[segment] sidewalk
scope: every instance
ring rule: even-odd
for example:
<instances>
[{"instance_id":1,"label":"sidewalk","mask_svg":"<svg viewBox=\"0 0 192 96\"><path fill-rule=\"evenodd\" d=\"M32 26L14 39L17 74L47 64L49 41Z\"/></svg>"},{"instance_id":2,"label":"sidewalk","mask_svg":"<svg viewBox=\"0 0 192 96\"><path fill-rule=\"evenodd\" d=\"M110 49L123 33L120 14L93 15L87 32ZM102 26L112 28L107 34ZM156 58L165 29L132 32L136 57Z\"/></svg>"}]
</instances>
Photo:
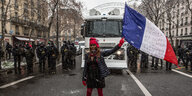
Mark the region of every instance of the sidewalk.
<instances>
[{"instance_id":1,"label":"sidewalk","mask_svg":"<svg viewBox=\"0 0 192 96\"><path fill-rule=\"evenodd\" d=\"M14 70L14 61L12 57L11 59L7 60L1 62L2 69L0 69L0 75L5 74L6 74L6 75L10 73L15 73L13 72ZM21 61L21 69L24 69L25 71L26 67L26 61L24 57ZM34 63L34 66L36 66L38 62L36 60Z\"/></svg>"}]
</instances>

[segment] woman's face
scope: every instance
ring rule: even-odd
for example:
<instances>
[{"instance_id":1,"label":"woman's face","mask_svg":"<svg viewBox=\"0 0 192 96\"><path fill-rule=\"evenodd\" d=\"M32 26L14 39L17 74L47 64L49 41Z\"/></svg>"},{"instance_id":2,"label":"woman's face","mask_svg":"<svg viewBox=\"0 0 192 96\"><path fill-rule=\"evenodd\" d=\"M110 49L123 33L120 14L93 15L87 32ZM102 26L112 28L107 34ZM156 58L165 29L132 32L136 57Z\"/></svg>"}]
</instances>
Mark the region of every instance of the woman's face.
<instances>
[{"instance_id":1,"label":"woman's face","mask_svg":"<svg viewBox=\"0 0 192 96\"><path fill-rule=\"evenodd\" d=\"M96 44L91 44L90 47L91 51L96 51L96 46L97 48Z\"/></svg>"}]
</instances>

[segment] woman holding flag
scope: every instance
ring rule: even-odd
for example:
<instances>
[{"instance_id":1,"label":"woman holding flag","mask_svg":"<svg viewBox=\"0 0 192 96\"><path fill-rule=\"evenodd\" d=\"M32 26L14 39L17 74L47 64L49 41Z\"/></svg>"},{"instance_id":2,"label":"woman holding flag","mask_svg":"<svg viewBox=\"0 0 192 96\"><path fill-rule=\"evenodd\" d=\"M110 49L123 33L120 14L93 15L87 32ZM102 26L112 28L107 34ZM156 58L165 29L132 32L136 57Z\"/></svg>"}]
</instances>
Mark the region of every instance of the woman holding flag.
<instances>
[{"instance_id":1,"label":"woman holding flag","mask_svg":"<svg viewBox=\"0 0 192 96\"><path fill-rule=\"evenodd\" d=\"M103 96L102 88L106 87L105 86L105 77L109 75L110 74L109 70L106 65L104 59L105 56L108 56L112 54L118 50L123 44L124 42L124 38L121 39L118 45L116 45L113 49L101 52L100 49L98 42L99 41L95 38L91 37L90 40L90 44L89 53L85 55L85 61L82 82L84 86L87 86L87 96L91 96L91 95L93 88L97 88L98 94L98 96Z\"/></svg>"}]
</instances>

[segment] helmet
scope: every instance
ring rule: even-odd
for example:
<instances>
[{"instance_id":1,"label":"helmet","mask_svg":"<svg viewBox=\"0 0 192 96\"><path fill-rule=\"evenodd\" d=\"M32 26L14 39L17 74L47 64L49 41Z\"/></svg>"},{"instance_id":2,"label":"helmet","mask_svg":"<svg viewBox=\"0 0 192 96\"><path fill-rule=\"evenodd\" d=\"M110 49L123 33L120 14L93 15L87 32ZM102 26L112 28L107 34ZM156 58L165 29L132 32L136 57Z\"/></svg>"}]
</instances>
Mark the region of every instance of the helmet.
<instances>
[{"instance_id":1,"label":"helmet","mask_svg":"<svg viewBox=\"0 0 192 96\"><path fill-rule=\"evenodd\" d=\"M68 41L69 46L71 44L69 40Z\"/></svg>"},{"instance_id":2,"label":"helmet","mask_svg":"<svg viewBox=\"0 0 192 96\"><path fill-rule=\"evenodd\" d=\"M26 49L30 49L31 48L29 44L27 44L26 47Z\"/></svg>"},{"instance_id":3,"label":"helmet","mask_svg":"<svg viewBox=\"0 0 192 96\"><path fill-rule=\"evenodd\" d=\"M63 41L63 43L68 43L65 41Z\"/></svg>"}]
</instances>

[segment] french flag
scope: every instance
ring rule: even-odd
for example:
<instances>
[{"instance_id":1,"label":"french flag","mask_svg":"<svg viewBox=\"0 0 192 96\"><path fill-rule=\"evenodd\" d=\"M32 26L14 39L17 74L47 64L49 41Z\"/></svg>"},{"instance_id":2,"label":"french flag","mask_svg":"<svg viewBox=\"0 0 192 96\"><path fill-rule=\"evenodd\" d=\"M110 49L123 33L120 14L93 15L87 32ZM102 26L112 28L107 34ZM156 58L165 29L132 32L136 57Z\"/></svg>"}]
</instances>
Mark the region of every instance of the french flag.
<instances>
[{"instance_id":1,"label":"french flag","mask_svg":"<svg viewBox=\"0 0 192 96\"><path fill-rule=\"evenodd\" d=\"M148 54L158 58L163 59L178 66L178 62L176 56L170 43L162 31L154 24L142 15L133 9L131 8L126 4L125 5L125 11L123 21L123 30L122 34L125 39L125 40L138 49Z\"/></svg>"}]
</instances>

